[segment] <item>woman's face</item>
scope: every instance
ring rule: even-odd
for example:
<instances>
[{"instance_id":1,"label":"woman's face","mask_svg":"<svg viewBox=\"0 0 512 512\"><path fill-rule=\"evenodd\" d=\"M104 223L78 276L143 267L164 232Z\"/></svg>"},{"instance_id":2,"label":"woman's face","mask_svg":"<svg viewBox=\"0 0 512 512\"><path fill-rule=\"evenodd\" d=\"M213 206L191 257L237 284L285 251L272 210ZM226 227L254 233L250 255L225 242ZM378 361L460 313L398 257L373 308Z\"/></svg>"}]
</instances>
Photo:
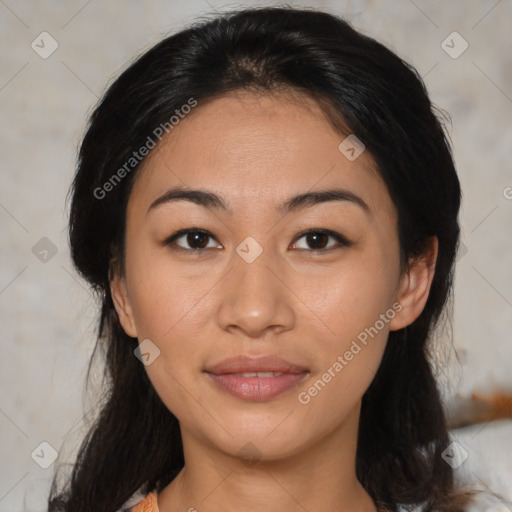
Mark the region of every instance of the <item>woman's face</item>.
<instances>
[{"instance_id":1,"label":"woman's face","mask_svg":"<svg viewBox=\"0 0 512 512\"><path fill-rule=\"evenodd\" d=\"M125 276L112 284L116 306L125 331L140 340L149 378L165 405L178 418L184 436L233 456L251 448L261 459L275 459L297 453L357 423L361 398L379 367L389 331L408 325L421 312L429 284L424 273L412 280L400 274L397 214L383 181L375 171L369 154L347 141L330 126L314 102L302 96L300 104L288 95L258 96L240 91L196 107L149 155L136 180L127 207ZM169 190L207 193L174 200ZM246 361L218 366L223 360L246 355ZM200 229L204 234L187 233L172 237L177 231Z\"/></svg>"}]
</instances>

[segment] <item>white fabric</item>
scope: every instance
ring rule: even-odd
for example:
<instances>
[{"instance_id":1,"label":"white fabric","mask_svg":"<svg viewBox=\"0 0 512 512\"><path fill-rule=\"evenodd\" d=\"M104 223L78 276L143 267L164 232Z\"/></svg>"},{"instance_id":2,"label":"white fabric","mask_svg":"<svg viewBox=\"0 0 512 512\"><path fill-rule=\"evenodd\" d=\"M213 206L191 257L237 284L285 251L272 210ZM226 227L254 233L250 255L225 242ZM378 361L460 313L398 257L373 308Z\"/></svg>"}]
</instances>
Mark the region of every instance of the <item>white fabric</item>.
<instances>
[{"instance_id":1,"label":"white fabric","mask_svg":"<svg viewBox=\"0 0 512 512\"><path fill-rule=\"evenodd\" d=\"M512 419L505 419L452 430L450 434L453 440L461 445L468 454L467 458L461 466L455 470L455 477L458 483L466 482L475 488L487 491L484 495L479 496L476 504L467 511L470 512L512 512ZM503 495L504 501L493 497L488 491Z\"/></svg>"}]
</instances>

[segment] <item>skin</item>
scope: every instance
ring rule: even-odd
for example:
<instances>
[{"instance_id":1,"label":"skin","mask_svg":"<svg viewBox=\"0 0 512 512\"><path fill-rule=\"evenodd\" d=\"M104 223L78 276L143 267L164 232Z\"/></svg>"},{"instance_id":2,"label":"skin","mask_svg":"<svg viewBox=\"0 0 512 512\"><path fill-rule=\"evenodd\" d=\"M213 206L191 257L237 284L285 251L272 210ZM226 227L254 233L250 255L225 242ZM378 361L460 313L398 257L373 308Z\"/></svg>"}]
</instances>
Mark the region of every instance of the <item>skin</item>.
<instances>
[{"instance_id":1,"label":"skin","mask_svg":"<svg viewBox=\"0 0 512 512\"><path fill-rule=\"evenodd\" d=\"M336 133L314 101L297 93L265 95L238 91L198 106L149 154L134 184L127 207L125 274L113 277L110 287L121 323L128 336L151 340L162 352L145 370L160 397L180 422L185 456L185 469L157 496L160 512L195 510L199 512L242 511L338 511L376 512L376 505L358 481L355 472L356 443L361 401L381 362L389 331L402 328L417 319L429 295L437 253L437 240L433 238L429 251L401 273L396 210L367 150L351 162L337 148L345 136ZM238 354L276 354L310 371L297 388L263 402L248 402L217 389L203 371L206 366ZM352 341L397 302L402 308L307 405L298 402L298 394L309 389L350 347ZM351 201L327 201L280 215L275 208L294 194L337 187L349 190L367 202L369 213ZM169 202L147 211L152 202L174 186L210 190L221 196L232 209L232 215L183 200ZM203 228L213 235L195 244L208 248L195 251L184 236L168 246L164 240L183 228ZM250 264L236 253L236 248L247 236L253 237L264 251ZM299 233L308 228L333 230L353 243L346 247L330 237L312 241ZM250 441L256 460L250 465L238 455Z\"/></svg>"}]
</instances>

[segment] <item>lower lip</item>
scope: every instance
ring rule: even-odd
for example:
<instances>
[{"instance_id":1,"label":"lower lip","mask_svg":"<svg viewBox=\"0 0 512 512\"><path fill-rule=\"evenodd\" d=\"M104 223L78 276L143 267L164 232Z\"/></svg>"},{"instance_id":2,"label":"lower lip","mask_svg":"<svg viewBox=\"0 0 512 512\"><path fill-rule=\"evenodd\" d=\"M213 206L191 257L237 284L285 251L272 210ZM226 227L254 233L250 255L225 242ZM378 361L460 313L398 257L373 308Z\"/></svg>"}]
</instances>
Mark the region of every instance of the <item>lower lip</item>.
<instances>
[{"instance_id":1,"label":"lower lip","mask_svg":"<svg viewBox=\"0 0 512 512\"><path fill-rule=\"evenodd\" d=\"M214 374L206 372L207 374L220 389L244 400L257 401L264 401L270 399L286 392L297 386L309 372L297 373L284 373L281 375L273 377L245 377L235 374Z\"/></svg>"}]
</instances>

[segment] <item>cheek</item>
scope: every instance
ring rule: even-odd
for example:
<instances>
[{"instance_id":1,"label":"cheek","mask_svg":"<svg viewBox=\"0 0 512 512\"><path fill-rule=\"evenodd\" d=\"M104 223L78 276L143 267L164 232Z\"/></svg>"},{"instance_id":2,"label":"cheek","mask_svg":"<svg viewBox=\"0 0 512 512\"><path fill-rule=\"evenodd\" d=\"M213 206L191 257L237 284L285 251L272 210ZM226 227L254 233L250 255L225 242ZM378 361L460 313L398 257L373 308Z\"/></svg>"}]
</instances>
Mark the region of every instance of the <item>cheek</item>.
<instances>
[{"instance_id":1,"label":"cheek","mask_svg":"<svg viewBox=\"0 0 512 512\"><path fill-rule=\"evenodd\" d=\"M179 413L195 409L201 399L195 392L197 376L202 372L204 355L220 335L211 330L214 311L214 288L219 279L218 273L204 269L200 274L196 272L200 265L195 266L196 274L190 275L182 265L169 265L169 258L140 255L140 259L134 259L130 274L132 277L131 298L139 340L150 339L158 348L160 353L151 365L146 366L146 371L155 389L169 410ZM148 262L144 266L134 264L143 261ZM200 406L194 414L201 414Z\"/></svg>"},{"instance_id":2,"label":"cheek","mask_svg":"<svg viewBox=\"0 0 512 512\"><path fill-rule=\"evenodd\" d=\"M355 260L345 271L325 279L325 286L316 288L308 287L308 306L314 314L309 316L313 319L318 318L322 321L309 324L316 326L311 334L316 348L317 365L315 374L307 386L302 388L303 400L297 400L317 414L332 410L345 410L355 405L370 384L379 367L388 337L390 321L396 316L396 310L393 306L394 272L389 270L383 271L386 267L379 258L362 258Z\"/></svg>"},{"instance_id":3,"label":"cheek","mask_svg":"<svg viewBox=\"0 0 512 512\"><path fill-rule=\"evenodd\" d=\"M296 410L301 424L301 434L305 439L323 432L331 432L341 425L360 403L361 399L373 379L379 365L385 345L381 340L374 340L372 346L364 347L348 361L345 355L339 354L341 358L333 358L329 365L325 367L324 371L312 378L308 384L298 392Z\"/></svg>"},{"instance_id":4,"label":"cheek","mask_svg":"<svg viewBox=\"0 0 512 512\"><path fill-rule=\"evenodd\" d=\"M301 281L295 284L304 303L310 311L309 317L324 330L328 340L332 340L337 349L342 349L343 342L357 338L360 333L373 326L379 319L381 314L385 314L392 304L396 277L393 268L382 263L383 259L376 256L368 258L362 254L361 258L354 258L345 265L332 273L311 277L301 276ZM340 345L336 340L343 340ZM379 322L379 330L383 329Z\"/></svg>"},{"instance_id":5,"label":"cheek","mask_svg":"<svg viewBox=\"0 0 512 512\"><path fill-rule=\"evenodd\" d=\"M318 307L318 313L323 315L324 328L318 328L314 334L317 362L315 372L308 381L298 392L297 401L308 421L309 428L313 430L333 428L341 423L359 402L372 381L380 365L387 341L389 330L389 323L397 312L389 303L389 291L384 280L366 280L362 274L359 281L342 281L339 287L334 287L322 300L323 308ZM331 411L338 411L337 415Z\"/></svg>"},{"instance_id":6,"label":"cheek","mask_svg":"<svg viewBox=\"0 0 512 512\"><path fill-rule=\"evenodd\" d=\"M127 273L130 277L129 285L135 320L140 335L165 344L168 337L174 338L177 332L186 338L194 338L201 329L206 319L205 312L210 306L211 299L208 295L222 275L219 271L201 263L184 265L171 263L171 258L162 250L154 249L134 254L131 260L131 267L127 267Z\"/></svg>"}]
</instances>

